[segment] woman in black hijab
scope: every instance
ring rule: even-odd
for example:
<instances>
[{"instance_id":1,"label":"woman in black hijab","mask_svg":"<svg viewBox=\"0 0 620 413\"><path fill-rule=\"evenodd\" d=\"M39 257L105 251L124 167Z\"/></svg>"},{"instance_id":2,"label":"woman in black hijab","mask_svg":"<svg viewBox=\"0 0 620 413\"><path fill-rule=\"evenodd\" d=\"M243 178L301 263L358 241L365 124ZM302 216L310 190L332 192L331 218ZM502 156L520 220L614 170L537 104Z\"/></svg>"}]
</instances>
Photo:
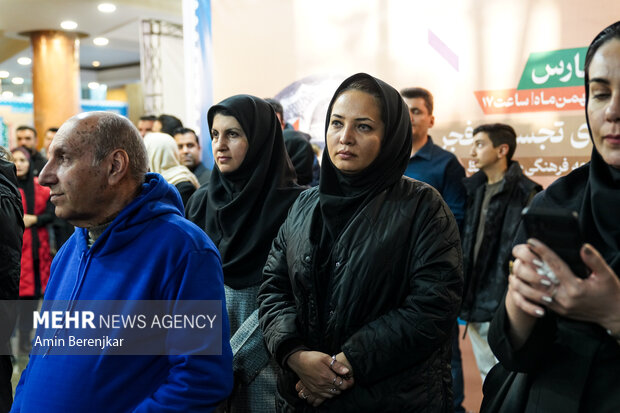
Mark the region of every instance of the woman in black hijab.
<instances>
[{"instance_id":1,"label":"woman in black hijab","mask_svg":"<svg viewBox=\"0 0 620 413\"><path fill-rule=\"evenodd\" d=\"M505 303L498 312L490 327L489 344L504 368L514 371L527 372L530 385L528 396L523 400L526 411L599 412L620 411L620 278L620 217L618 213L620 202L620 22L616 22L598 35L590 45L585 59L586 117L593 146L590 162L557 181L535 197L531 207L562 208L577 211L579 215L579 226L586 243L578 254L592 272L586 279L577 278L565 262L538 240L527 239L522 228L513 251L516 259L510 277ZM493 370L486 379L490 384L493 380Z\"/></svg>"},{"instance_id":2,"label":"woman in black hijab","mask_svg":"<svg viewBox=\"0 0 620 413\"><path fill-rule=\"evenodd\" d=\"M187 217L202 228L218 247L222 260L227 306L231 328L231 345L233 349L233 367L235 375L235 388L227 406L229 411L274 412L275 364L271 361L258 325L256 296L262 279L262 272L271 244L291 205L303 189L295 183L295 172L287 155L279 122L273 109L262 99L247 95L238 95L229 98L210 108L208 118L212 139L212 148L216 164L208 183L197 190L189 200L186 210Z\"/></svg>"},{"instance_id":3,"label":"woman in black hijab","mask_svg":"<svg viewBox=\"0 0 620 413\"><path fill-rule=\"evenodd\" d=\"M282 368L278 373L278 411L348 411L365 412L410 411L447 412L452 410L449 359L450 334L460 302L462 283L461 253L457 224L447 206L435 190L426 184L403 177L411 147L411 126L407 108L398 92L387 84L362 72L345 80L336 91L327 112L326 139L319 187L305 191L293 205L273 244L264 272L265 280L259 292L259 316L268 347Z\"/></svg>"}]
</instances>

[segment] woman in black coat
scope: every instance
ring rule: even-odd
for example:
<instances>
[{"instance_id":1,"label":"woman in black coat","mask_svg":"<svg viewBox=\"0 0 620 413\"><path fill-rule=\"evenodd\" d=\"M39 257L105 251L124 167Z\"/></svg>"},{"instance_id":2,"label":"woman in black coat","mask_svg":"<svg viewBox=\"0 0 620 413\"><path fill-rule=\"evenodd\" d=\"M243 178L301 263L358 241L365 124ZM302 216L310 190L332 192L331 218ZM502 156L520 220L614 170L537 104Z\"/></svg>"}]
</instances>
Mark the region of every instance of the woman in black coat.
<instances>
[{"instance_id":1,"label":"woman in black coat","mask_svg":"<svg viewBox=\"0 0 620 413\"><path fill-rule=\"evenodd\" d=\"M513 250L515 260L504 305L500 307L490 328L489 343L504 368L528 373L529 390L523 398L526 412L620 412L620 275L620 218L618 213L620 202L620 22L616 22L598 35L588 49L585 62L586 116L593 145L591 162L561 178L535 197L531 207L562 208L579 212L579 226L586 243L578 254L592 272L586 279L577 278L565 262L538 240L527 240L523 230L517 238L521 242ZM493 383L494 375L491 370L486 382Z\"/></svg>"},{"instance_id":2,"label":"woman in black coat","mask_svg":"<svg viewBox=\"0 0 620 413\"><path fill-rule=\"evenodd\" d=\"M15 166L8 160L12 160L10 153L0 146L0 229L0 287L0 337L0 412L6 412L10 410L13 399L13 392L11 381L13 370L11 352L10 337L16 322L18 310L14 304L19 297L20 265L24 229L22 200L18 187Z\"/></svg>"},{"instance_id":3,"label":"woman in black coat","mask_svg":"<svg viewBox=\"0 0 620 413\"><path fill-rule=\"evenodd\" d=\"M411 126L407 108L397 91L385 83L362 72L345 80L336 92L329 106L326 128L326 149L323 154L319 187L304 191L292 207L274 242L264 269L264 281L259 293L259 317L268 347L279 365L277 411L392 412L414 411L447 412L452 409L449 358L449 338L459 305L462 287L461 252L457 225L446 204L431 186L402 177L408 161L411 145Z\"/></svg>"}]
</instances>

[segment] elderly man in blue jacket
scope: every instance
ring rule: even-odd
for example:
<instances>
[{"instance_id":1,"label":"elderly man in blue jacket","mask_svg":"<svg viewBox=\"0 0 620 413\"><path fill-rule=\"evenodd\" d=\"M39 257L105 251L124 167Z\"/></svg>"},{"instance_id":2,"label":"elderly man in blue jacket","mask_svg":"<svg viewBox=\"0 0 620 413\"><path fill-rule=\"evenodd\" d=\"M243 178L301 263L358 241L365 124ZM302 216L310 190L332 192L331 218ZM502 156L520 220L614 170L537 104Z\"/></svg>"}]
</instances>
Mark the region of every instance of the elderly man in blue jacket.
<instances>
[{"instance_id":1,"label":"elderly man in blue jacket","mask_svg":"<svg viewBox=\"0 0 620 413\"><path fill-rule=\"evenodd\" d=\"M16 391L12 412L145 412L212 411L232 391L232 356L228 338L228 322L225 309L222 271L219 253L204 232L184 218L182 205L178 192L158 174L147 173L147 154L138 131L125 117L105 112L91 112L75 116L62 125L50 147L49 161L40 174L39 183L51 188L51 199L57 216L67 220L78 228L54 258L43 308L53 300L65 300L70 303L86 300L163 300L173 303L188 300L218 300L221 304L221 332L218 337L204 336L205 341L221 341L221 354L157 354L111 355L102 349L99 354L75 355L58 348L49 348L43 353L33 351Z\"/></svg>"}]
</instances>

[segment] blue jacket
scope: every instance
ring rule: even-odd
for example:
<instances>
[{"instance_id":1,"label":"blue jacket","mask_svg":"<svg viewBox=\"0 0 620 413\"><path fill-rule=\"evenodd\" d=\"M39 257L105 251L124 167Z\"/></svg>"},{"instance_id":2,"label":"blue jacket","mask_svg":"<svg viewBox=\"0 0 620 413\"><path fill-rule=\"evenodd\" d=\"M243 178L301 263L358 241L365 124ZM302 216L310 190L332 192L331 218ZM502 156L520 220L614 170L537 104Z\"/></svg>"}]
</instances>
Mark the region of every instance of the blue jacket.
<instances>
[{"instance_id":1,"label":"blue jacket","mask_svg":"<svg viewBox=\"0 0 620 413\"><path fill-rule=\"evenodd\" d=\"M63 246L52 263L50 279L44 300L222 300L222 356L192 356L46 355L32 355L16 391L12 412L123 412L136 411L179 412L210 411L231 393L232 387L232 357L228 335L229 329L225 306L221 261L215 246L202 230L184 218L182 204L177 191L158 174L147 174L140 195L124 208L91 248L87 248L88 232L80 227Z\"/></svg>"}]
</instances>

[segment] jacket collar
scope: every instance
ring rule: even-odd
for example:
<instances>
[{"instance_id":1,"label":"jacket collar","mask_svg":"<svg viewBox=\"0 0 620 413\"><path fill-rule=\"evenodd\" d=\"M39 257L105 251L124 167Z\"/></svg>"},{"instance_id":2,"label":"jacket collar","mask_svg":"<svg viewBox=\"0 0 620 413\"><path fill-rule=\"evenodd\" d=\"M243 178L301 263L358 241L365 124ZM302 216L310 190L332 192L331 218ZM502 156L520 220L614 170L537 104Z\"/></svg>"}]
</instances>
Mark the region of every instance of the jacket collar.
<instances>
[{"instance_id":1,"label":"jacket collar","mask_svg":"<svg viewBox=\"0 0 620 413\"><path fill-rule=\"evenodd\" d=\"M487 183L487 177L485 173L481 170L468 178L464 178L463 183L467 191L468 195L473 193L480 187ZM516 161L512 160L509 164L503 178L503 182L511 182L516 180L523 175L520 164Z\"/></svg>"},{"instance_id":2,"label":"jacket collar","mask_svg":"<svg viewBox=\"0 0 620 413\"><path fill-rule=\"evenodd\" d=\"M429 135L427 141L424 146L417 151L411 158L419 157L424 159L426 160L430 160L432 159L432 155L433 149L434 144L430 135Z\"/></svg>"}]
</instances>

